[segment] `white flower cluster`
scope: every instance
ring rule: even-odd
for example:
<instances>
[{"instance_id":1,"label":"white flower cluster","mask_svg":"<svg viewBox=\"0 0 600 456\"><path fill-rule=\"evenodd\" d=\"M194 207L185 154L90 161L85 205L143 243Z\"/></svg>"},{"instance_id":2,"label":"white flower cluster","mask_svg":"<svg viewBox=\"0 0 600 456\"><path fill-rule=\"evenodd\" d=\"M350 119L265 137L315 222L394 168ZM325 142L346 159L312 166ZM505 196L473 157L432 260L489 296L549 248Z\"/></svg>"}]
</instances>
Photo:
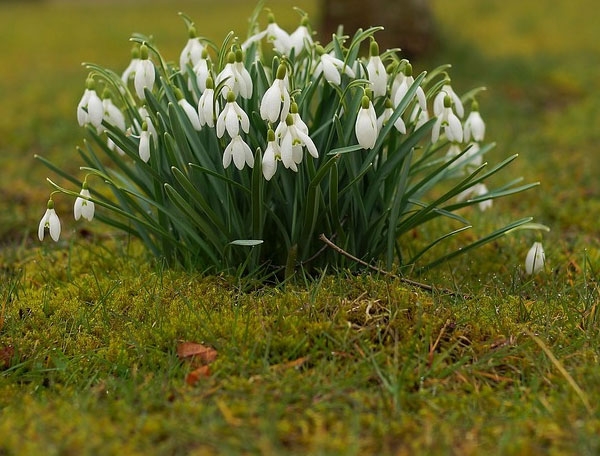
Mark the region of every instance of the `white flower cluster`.
<instances>
[{"instance_id":1,"label":"white flower cluster","mask_svg":"<svg viewBox=\"0 0 600 456\"><path fill-rule=\"evenodd\" d=\"M269 181L275 176L279 160L286 169L297 172L306 152L317 160L320 154L310 131L319 128L300 114L309 112L314 99L302 96L316 85L325 90L362 90L360 104L353 110L342 102L336 113L337 118L352 119L357 144L364 149L374 149L382 144L381 132L392 119L394 134L404 135L424 125L432 116L436 118L431 134L431 142L448 141L450 158L468 149L457 162L461 166L481 164L479 145L484 138L485 126L475 102L465 122L463 104L447 80L432 97L431 110L422 85L412 89L415 80L410 62L398 59L394 52L379 53L379 48L371 33L368 59L343 47L344 37L337 37L325 47L313 41L307 18L303 17L299 26L291 35L279 27L270 13L267 27L240 44L234 39L230 49L219 54L226 58L218 60L211 56L212 49L197 35L194 26L188 26L189 38L180 54L178 71L169 74L158 52L147 41L135 46L130 64L122 74L117 89L107 84L104 76L92 71L77 110L78 124L92 126L98 135L106 134L108 147L124 157L123 142L116 144L108 133L112 129L125 133L126 140L135 144L140 166L157 166L152 157L164 149L164 119L157 117L148 98L165 96L160 84L170 84L178 109L194 131L212 129L221 146L223 168L228 168L232 162L238 170L254 166L256 153L263 148L261 167L264 178ZM93 219L94 205L85 182L75 206L75 218ZM41 240L46 227L54 240L60 235L60 224L50 203L38 229ZM485 196L487 190L482 182L458 197L462 199ZM264 62L260 50L265 41L273 46L275 61ZM101 97L95 90L99 82L106 85ZM491 200L481 199L481 210L490 206ZM111 100L120 96L120 108ZM259 82L256 75L268 78ZM262 66L259 71L252 71L255 66ZM255 122L262 118L262 126Z\"/></svg>"}]
</instances>

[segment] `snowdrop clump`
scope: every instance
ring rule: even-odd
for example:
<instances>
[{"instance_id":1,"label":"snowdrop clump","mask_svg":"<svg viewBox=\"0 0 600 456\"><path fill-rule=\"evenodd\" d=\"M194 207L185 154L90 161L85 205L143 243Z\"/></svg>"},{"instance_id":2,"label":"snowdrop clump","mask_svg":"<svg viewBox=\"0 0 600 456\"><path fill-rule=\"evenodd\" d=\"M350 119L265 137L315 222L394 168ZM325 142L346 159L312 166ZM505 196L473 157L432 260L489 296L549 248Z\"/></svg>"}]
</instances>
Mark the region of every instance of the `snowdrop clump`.
<instances>
[{"instance_id":1,"label":"snowdrop clump","mask_svg":"<svg viewBox=\"0 0 600 456\"><path fill-rule=\"evenodd\" d=\"M85 128L88 139L81 149L83 182L40 157L54 171L81 187L79 192L50 181L55 191L75 198L74 219L98 220L139 238L153 254L177 263L214 271L275 272L301 267L346 266L349 260L323 247L319 233L336 240L345 250L366 261L384 260L388 267L413 265L439 242L470 227L462 209L474 205L487 211L495 198L521 192L535 185L512 181L498 189L489 189L484 182L516 159L515 155L490 168L481 158L493 147L485 142L485 126L476 97L482 92L477 88L460 97L452 87L447 65L417 74L398 50L380 50L376 39L380 26L358 31L354 36L333 35L329 43L318 42L307 15L301 11L299 26L291 32L284 30L269 11L265 28L253 22L253 32L244 39L231 32L219 46L198 35L194 21L182 14L188 34L176 65L163 57L150 38L134 34L131 61L118 72L90 63L83 96L76 109L78 123ZM402 236L438 216L463 226L417 249L407 248ZM516 229L530 226L530 217L510 224L465 247L429 258L423 267L428 268ZM51 198L38 229L41 240L47 228L55 241L60 237L60 224ZM430 195L444 181L443 192Z\"/></svg>"}]
</instances>

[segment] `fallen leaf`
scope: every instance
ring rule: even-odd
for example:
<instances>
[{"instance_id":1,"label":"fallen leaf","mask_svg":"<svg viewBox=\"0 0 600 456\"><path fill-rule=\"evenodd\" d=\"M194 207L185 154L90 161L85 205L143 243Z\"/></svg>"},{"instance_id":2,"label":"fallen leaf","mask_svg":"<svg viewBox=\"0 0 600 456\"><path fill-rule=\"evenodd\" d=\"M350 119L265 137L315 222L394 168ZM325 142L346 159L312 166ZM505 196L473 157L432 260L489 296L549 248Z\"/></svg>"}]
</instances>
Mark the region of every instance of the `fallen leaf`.
<instances>
[{"instance_id":1,"label":"fallen leaf","mask_svg":"<svg viewBox=\"0 0 600 456\"><path fill-rule=\"evenodd\" d=\"M192 371L188 373L185 380L187 384L191 386L195 386L202 378L206 378L210 376L210 367L207 365L203 365Z\"/></svg>"},{"instance_id":2,"label":"fallen leaf","mask_svg":"<svg viewBox=\"0 0 600 456\"><path fill-rule=\"evenodd\" d=\"M214 348L203 345L198 343L192 342L183 342L178 345L177 350L177 356L181 359L195 359L199 360L203 363L208 364L214 361L217 356L217 352Z\"/></svg>"},{"instance_id":3,"label":"fallen leaf","mask_svg":"<svg viewBox=\"0 0 600 456\"><path fill-rule=\"evenodd\" d=\"M11 361L14 355L14 349L11 345L7 345L7 346L0 348L0 369L4 370L10 367Z\"/></svg>"}]
</instances>

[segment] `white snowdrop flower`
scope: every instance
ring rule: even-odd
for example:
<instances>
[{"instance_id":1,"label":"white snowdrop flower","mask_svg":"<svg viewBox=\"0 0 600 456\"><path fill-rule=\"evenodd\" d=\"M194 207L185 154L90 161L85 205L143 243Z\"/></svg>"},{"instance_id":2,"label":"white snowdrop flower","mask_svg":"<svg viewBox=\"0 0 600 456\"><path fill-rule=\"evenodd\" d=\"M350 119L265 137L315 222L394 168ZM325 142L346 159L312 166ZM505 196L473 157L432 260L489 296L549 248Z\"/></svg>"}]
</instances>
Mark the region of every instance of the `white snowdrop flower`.
<instances>
[{"instance_id":1,"label":"white snowdrop flower","mask_svg":"<svg viewBox=\"0 0 600 456\"><path fill-rule=\"evenodd\" d=\"M372 38L370 45L370 56L366 66L369 81L370 81L374 97L385 96L387 89L387 79L388 77L386 69L379 54L379 47L377 42Z\"/></svg>"},{"instance_id":2,"label":"white snowdrop flower","mask_svg":"<svg viewBox=\"0 0 600 456\"><path fill-rule=\"evenodd\" d=\"M143 162L148 163L148 160L150 160L150 139L153 133L148 130L148 125L145 121L142 125L142 130L140 133L140 142L138 146L138 153Z\"/></svg>"},{"instance_id":3,"label":"white snowdrop flower","mask_svg":"<svg viewBox=\"0 0 600 456\"><path fill-rule=\"evenodd\" d=\"M232 139L224 151L223 160L223 167L226 168L230 165L232 159L237 169L239 170L243 169L245 164L252 168L254 164L254 157L250 148L243 140L240 135L235 135Z\"/></svg>"},{"instance_id":4,"label":"white snowdrop flower","mask_svg":"<svg viewBox=\"0 0 600 456\"><path fill-rule=\"evenodd\" d=\"M393 114L394 112L393 106L389 98L385 101L385 107L381 115L377 119L377 126L380 131L387 123ZM394 123L394 126L399 133L406 134L406 127L404 121L400 115Z\"/></svg>"},{"instance_id":5,"label":"white snowdrop flower","mask_svg":"<svg viewBox=\"0 0 600 456\"><path fill-rule=\"evenodd\" d=\"M187 69L187 65L190 64L192 68L201 60L204 48L205 48L200 39L197 35L195 27L190 26L188 32L189 38L180 54L179 64L180 72L185 75Z\"/></svg>"},{"instance_id":6,"label":"white snowdrop flower","mask_svg":"<svg viewBox=\"0 0 600 456\"><path fill-rule=\"evenodd\" d=\"M239 135L240 124L245 133L249 133L249 120L248 116L238 104L235 100L234 92L230 92L227 98L227 102L217 119L216 127L217 137L221 138L226 130L231 138L233 138Z\"/></svg>"},{"instance_id":7,"label":"white snowdrop flower","mask_svg":"<svg viewBox=\"0 0 600 456\"><path fill-rule=\"evenodd\" d=\"M47 208L41 220L38 227L38 237L40 241L43 241L46 228L47 228L49 232L52 239L56 242L59 240L61 230L61 226L60 221L55 211L54 206L54 202L50 198L47 204Z\"/></svg>"},{"instance_id":8,"label":"white snowdrop flower","mask_svg":"<svg viewBox=\"0 0 600 456\"><path fill-rule=\"evenodd\" d=\"M138 110L142 121L146 123L147 129L150 135L153 140L155 145L157 144L158 138L156 129L153 124L148 111L145 106L141 106ZM142 128L136 120L135 123L137 130L141 132Z\"/></svg>"},{"instance_id":9,"label":"white snowdrop flower","mask_svg":"<svg viewBox=\"0 0 600 456\"><path fill-rule=\"evenodd\" d=\"M148 49L146 45L142 44L140 47L140 59L137 64L134 74L134 85L137 96L142 100L145 100L144 88L151 90L153 89L155 78L155 70L154 65L148 57Z\"/></svg>"},{"instance_id":10,"label":"white snowdrop flower","mask_svg":"<svg viewBox=\"0 0 600 456\"><path fill-rule=\"evenodd\" d=\"M443 85L441 89L438 93L434 99L433 106L434 115L439 116L445 106L445 97L449 96L452 101L455 110L458 117L461 118L464 116L464 108L460 98L453 90L449 83Z\"/></svg>"},{"instance_id":11,"label":"white snowdrop flower","mask_svg":"<svg viewBox=\"0 0 600 456\"><path fill-rule=\"evenodd\" d=\"M287 116L289 112L291 102L285 77L286 75L286 64L280 64L278 68L276 77L272 84L265 92L260 104L260 114L262 119L274 123L278 120L284 120Z\"/></svg>"},{"instance_id":12,"label":"white snowdrop flower","mask_svg":"<svg viewBox=\"0 0 600 456\"><path fill-rule=\"evenodd\" d=\"M525 269L527 274L530 275L535 274L543 270L545 262L545 253L541 242L534 242L528 252L526 256L525 263Z\"/></svg>"},{"instance_id":13,"label":"white snowdrop flower","mask_svg":"<svg viewBox=\"0 0 600 456\"><path fill-rule=\"evenodd\" d=\"M371 101L367 95L363 95L361 103L361 106L358 113L355 124L355 132L359 145L364 149L372 149L375 145L378 135L377 118L375 110Z\"/></svg>"},{"instance_id":14,"label":"white snowdrop flower","mask_svg":"<svg viewBox=\"0 0 600 456\"><path fill-rule=\"evenodd\" d=\"M198 117L201 126L207 125L212 128L215 124L215 109L218 107L215 105L214 84L212 78L208 77L206 81L206 87L200 97L198 104Z\"/></svg>"},{"instance_id":15,"label":"white snowdrop flower","mask_svg":"<svg viewBox=\"0 0 600 456\"><path fill-rule=\"evenodd\" d=\"M270 12L268 19L269 23L266 29L251 36L241 46L244 51L253 43L261 40L265 37L268 42L272 43L277 52L283 55L289 55L292 46L292 42L289 34L282 29L275 21L274 15Z\"/></svg>"},{"instance_id":16,"label":"white snowdrop flower","mask_svg":"<svg viewBox=\"0 0 600 456\"><path fill-rule=\"evenodd\" d=\"M95 209L95 204L89 200L90 196L91 196L86 181L84 181L80 192L80 196L76 198L74 205L74 219L78 220L82 217L88 221L92 221L94 215Z\"/></svg>"},{"instance_id":17,"label":"white snowdrop flower","mask_svg":"<svg viewBox=\"0 0 600 456\"><path fill-rule=\"evenodd\" d=\"M295 55L297 56L301 53L304 48L310 48L313 44L313 40L309 29L308 28L309 22L307 16L303 16L301 23L295 31L290 34L290 41L291 49L294 49Z\"/></svg>"},{"instance_id":18,"label":"white snowdrop flower","mask_svg":"<svg viewBox=\"0 0 600 456\"><path fill-rule=\"evenodd\" d=\"M109 94L106 90L103 95L104 97L102 101L103 107L103 118L110 124L122 131L126 131L126 123L125 118L121 110L115 106Z\"/></svg>"},{"instance_id":19,"label":"white snowdrop flower","mask_svg":"<svg viewBox=\"0 0 600 456\"><path fill-rule=\"evenodd\" d=\"M86 83L86 88L82 97L77 106L77 117L79 125L83 126L89 123L98 128L100 127L104 116L104 109L103 104L95 89L95 81L89 77Z\"/></svg>"},{"instance_id":20,"label":"white snowdrop flower","mask_svg":"<svg viewBox=\"0 0 600 456\"><path fill-rule=\"evenodd\" d=\"M292 111L287 117L285 121L279 124L275 132L276 136L280 139L281 160L285 167L297 172L297 164L301 163L303 156L302 151L305 146L311 156L318 159L318 152L314 143L306 131L294 121L295 118L292 113L294 112L294 105L292 105Z\"/></svg>"},{"instance_id":21,"label":"white snowdrop flower","mask_svg":"<svg viewBox=\"0 0 600 456\"><path fill-rule=\"evenodd\" d=\"M452 99L447 95L444 100L444 107L433 126L432 131L432 144L437 142L442 131L442 129L448 141L460 143L463 141L463 130L461 122L452 109Z\"/></svg>"},{"instance_id":22,"label":"white snowdrop flower","mask_svg":"<svg viewBox=\"0 0 600 456\"><path fill-rule=\"evenodd\" d=\"M233 65L233 69L236 81L239 87L239 94L243 97L241 98L250 99L253 91L253 83L249 71L245 67L243 61L243 53L241 49L237 49L235 53L235 61Z\"/></svg>"},{"instance_id":23,"label":"white snowdrop flower","mask_svg":"<svg viewBox=\"0 0 600 456\"><path fill-rule=\"evenodd\" d=\"M243 65L242 60L243 54L239 50L235 52L232 51L227 54L227 62L222 71L218 74L215 82L218 87L223 81L224 83L221 93L225 99L231 90L236 96L240 95L244 98L248 99L251 97L253 89L253 84L248 71Z\"/></svg>"},{"instance_id":24,"label":"white snowdrop flower","mask_svg":"<svg viewBox=\"0 0 600 456\"><path fill-rule=\"evenodd\" d=\"M485 124L479 112L477 102L474 101L472 109L470 113L464 123L464 142L470 142L472 137L474 141L483 141L485 134Z\"/></svg>"},{"instance_id":25,"label":"white snowdrop flower","mask_svg":"<svg viewBox=\"0 0 600 456\"><path fill-rule=\"evenodd\" d=\"M203 91L206 90L206 82L209 77L211 77L210 66L210 58L205 48L202 53L202 58L194 65L193 69L196 76L196 81L197 85L201 92L205 92Z\"/></svg>"},{"instance_id":26,"label":"white snowdrop flower","mask_svg":"<svg viewBox=\"0 0 600 456\"><path fill-rule=\"evenodd\" d=\"M277 143L274 131L270 127L267 136L267 147L263 155L262 162L262 170L264 178L268 181L273 177L276 171L277 167L277 161L281 159L281 152L279 144Z\"/></svg>"},{"instance_id":27,"label":"white snowdrop flower","mask_svg":"<svg viewBox=\"0 0 600 456\"><path fill-rule=\"evenodd\" d=\"M320 54L319 60L314 72L315 77L317 77L322 73L325 79L332 84L339 85L341 84L341 72L346 73L349 77L354 78L355 74L353 70L341 60L329 54L325 53L322 47L318 46L317 49Z\"/></svg>"},{"instance_id":28,"label":"white snowdrop flower","mask_svg":"<svg viewBox=\"0 0 600 456\"><path fill-rule=\"evenodd\" d=\"M131 59L128 65L121 75L121 79L126 86L131 78L132 78L137 67L137 65L140 59L139 46L135 45L132 49L131 54Z\"/></svg>"},{"instance_id":29,"label":"white snowdrop flower","mask_svg":"<svg viewBox=\"0 0 600 456\"><path fill-rule=\"evenodd\" d=\"M193 107L189 101L183 97L183 95L179 89L175 89L175 94L178 99L178 104L183 110L193 127L197 131L201 131L201 124L200 124L198 111Z\"/></svg>"},{"instance_id":30,"label":"white snowdrop flower","mask_svg":"<svg viewBox=\"0 0 600 456\"><path fill-rule=\"evenodd\" d=\"M403 99L410 88L414 83L414 78L412 74L412 65L408 62L398 74L394 80L392 91L392 95L394 102L394 106L398 106ZM422 87L417 87L414 97L416 97L420 108L422 111L427 112L427 103L425 94Z\"/></svg>"}]
</instances>

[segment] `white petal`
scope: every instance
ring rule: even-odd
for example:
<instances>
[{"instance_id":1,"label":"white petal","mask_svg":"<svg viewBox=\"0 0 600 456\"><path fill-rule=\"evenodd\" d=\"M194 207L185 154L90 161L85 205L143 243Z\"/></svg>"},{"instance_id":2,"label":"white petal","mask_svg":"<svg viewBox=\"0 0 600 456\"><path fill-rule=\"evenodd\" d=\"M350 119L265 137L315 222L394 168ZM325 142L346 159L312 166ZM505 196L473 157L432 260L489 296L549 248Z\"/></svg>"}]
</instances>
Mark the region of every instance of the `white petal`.
<instances>
[{"instance_id":1,"label":"white petal","mask_svg":"<svg viewBox=\"0 0 600 456\"><path fill-rule=\"evenodd\" d=\"M101 124L104 116L104 109L102 101L94 90L91 90L87 106L89 122L94 126L98 128Z\"/></svg>"},{"instance_id":2,"label":"white petal","mask_svg":"<svg viewBox=\"0 0 600 456\"><path fill-rule=\"evenodd\" d=\"M49 209L49 215L48 220L50 236L55 242L59 240L61 230L61 226L60 221L54 209Z\"/></svg>"},{"instance_id":3,"label":"white petal","mask_svg":"<svg viewBox=\"0 0 600 456\"><path fill-rule=\"evenodd\" d=\"M190 121L194 129L198 131L201 130L201 126L198 115L197 111L193 107L186 99L179 100L179 104L182 108Z\"/></svg>"},{"instance_id":4,"label":"white petal","mask_svg":"<svg viewBox=\"0 0 600 456\"><path fill-rule=\"evenodd\" d=\"M274 175L276 171L277 165L275 155L275 148L277 147L275 141L271 141L268 145L263 156L262 163L262 169L263 175L268 182Z\"/></svg>"},{"instance_id":5,"label":"white petal","mask_svg":"<svg viewBox=\"0 0 600 456\"><path fill-rule=\"evenodd\" d=\"M534 242L527 254L525 262L526 273L530 275L536 273L540 271L544 268L545 258L545 253L542 244L539 242Z\"/></svg>"}]
</instances>

